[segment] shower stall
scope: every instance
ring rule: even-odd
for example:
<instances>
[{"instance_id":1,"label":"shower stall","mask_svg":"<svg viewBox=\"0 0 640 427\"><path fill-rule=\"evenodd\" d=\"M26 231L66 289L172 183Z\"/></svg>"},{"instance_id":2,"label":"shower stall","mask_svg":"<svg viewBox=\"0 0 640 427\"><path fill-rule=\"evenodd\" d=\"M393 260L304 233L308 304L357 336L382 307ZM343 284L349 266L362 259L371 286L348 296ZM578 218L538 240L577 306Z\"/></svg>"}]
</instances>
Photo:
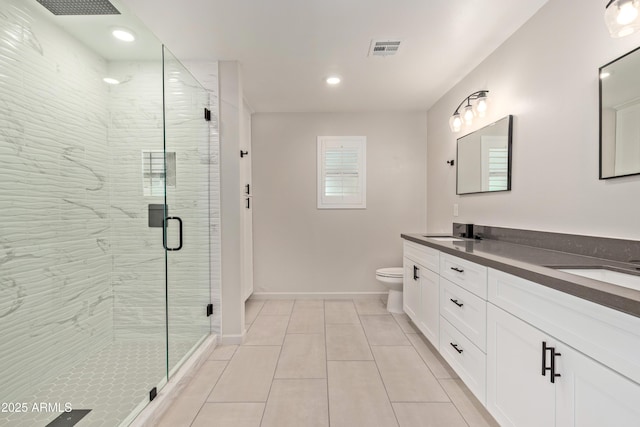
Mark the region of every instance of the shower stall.
<instances>
[{"instance_id":1,"label":"shower stall","mask_svg":"<svg viewBox=\"0 0 640 427\"><path fill-rule=\"evenodd\" d=\"M58 419L56 426L127 426L207 337L216 332L217 304L212 308L211 266L217 267L217 198L217 137L215 100L186 69L124 6L116 1L1 0L0 5L0 210L3 214L0 233L0 426L46 426ZM127 30L135 41L125 42L111 36L114 30Z\"/></svg>"}]
</instances>

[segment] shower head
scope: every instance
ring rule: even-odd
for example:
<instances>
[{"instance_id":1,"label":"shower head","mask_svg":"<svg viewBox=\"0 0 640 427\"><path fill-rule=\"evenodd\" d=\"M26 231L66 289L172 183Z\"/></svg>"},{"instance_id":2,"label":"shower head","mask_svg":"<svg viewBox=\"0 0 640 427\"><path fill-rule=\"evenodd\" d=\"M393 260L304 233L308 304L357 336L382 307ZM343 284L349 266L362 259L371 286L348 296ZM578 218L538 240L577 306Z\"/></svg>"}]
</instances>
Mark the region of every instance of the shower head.
<instances>
[{"instance_id":1,"label":"shower head","mask_svg":"<svg viewBox=\"0 0 640 427\"><path fill-rule=\"evenodd\" d=\"M107 0L38 0L36 1L46 8L55 15L118 15L121 13Z\"/></svg>"}]
</instances>

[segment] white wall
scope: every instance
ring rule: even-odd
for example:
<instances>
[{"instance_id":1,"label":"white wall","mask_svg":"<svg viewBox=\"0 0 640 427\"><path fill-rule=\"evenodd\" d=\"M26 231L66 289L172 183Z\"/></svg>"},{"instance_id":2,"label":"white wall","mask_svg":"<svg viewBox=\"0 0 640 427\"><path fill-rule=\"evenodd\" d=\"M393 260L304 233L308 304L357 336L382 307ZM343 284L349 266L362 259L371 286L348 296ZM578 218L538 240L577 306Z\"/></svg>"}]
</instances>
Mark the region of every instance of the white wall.
<instances>
[{"instance_id":1,"label":"white wall","mask_svg":"<svg viewBox=\"0 0 640 427\"><path fill-rule=\"evenodd\" d=\"M241 208L241 274L240 276L243 300L247 300L253 292L253 223L251 164L253 156L252 151L251 119L252 111L246 101L243 101L240 145L240 149L249 153L240 159L240 183L243 196L242 198L243 208ZM247 185L248 185L249 194L247 194Z\"/></svg>"},{"instance_id":2,"label":"white wall","mask_svg":"<svg viewBox=\"0 0 640 427\"><path fill-rule=\"evenodd\" d=\"M450 232L452 221L538 230L635 239L640 239L638 220L640 216L640 177L634 177L603 181L598 180L598 68L639 45L640 38L638 34L623 39L610 39L603 20L605 2L597 0L551 0L527 23L480 65L434 105L428 112L428 200L427 227L430 232ZM488 117L474 124L476 129L509 114L515 115L514 122L512 192L461 196L455 196L455 171L445 161L455 157L455 139L465 133L454 135L448 129L448 119L459 102L471 92L488 88L492 101ZM460 216L452 217L454 203L458 203Z\"/></svg>"},{"instance_id":3,"label":"white wall","mask_svg":"<svg viewBox=\"0 0 640 427\"><path fill-rule=\"evenodd\" d=\"M295 113L254 114L252 124L254 204L253 220L254 230L254 284L256 293L287 293L376 292L384 290L375 280L375 270L381 267L402 266L400 233L425 231L426 121L424 112L406 113ZM367 210L317 210L316 205L316 137L322 135L363 135L367 137Z\"/></svg>"},{"instance_id":4,"label":"white wall","mask_svg":"<svg viewBox=\"0 0 640 427\"><path fill-rule=\"evenodd\" d=\"M240 145L242 124L243 92L240 64L236 61L219 61L220 129L220 142L221 204L222 282L221 296L222 304L222 331L223 343L240 343L245 333L244 316L244 301L241 290L241 216Z\"/></svg>"}]
</instances>

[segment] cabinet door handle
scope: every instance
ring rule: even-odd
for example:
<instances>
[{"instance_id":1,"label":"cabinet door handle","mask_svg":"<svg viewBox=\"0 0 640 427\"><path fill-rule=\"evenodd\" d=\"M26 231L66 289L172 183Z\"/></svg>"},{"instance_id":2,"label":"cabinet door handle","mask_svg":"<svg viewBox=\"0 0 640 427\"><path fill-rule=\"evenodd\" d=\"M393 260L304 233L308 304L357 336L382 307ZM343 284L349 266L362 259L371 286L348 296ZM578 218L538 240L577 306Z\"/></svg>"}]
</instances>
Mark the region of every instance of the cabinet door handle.
<instances>
[{"instance_id":1,"label":"cabinet door handle","mask_svg":"<svg viewBox=\"0 0 640 427\"><path fill-rule=\"evenodd\" d=\"M418 275L419 269L418 267L414 265L413 268L413 279L418 281L419 277Z\"/></svg>"},{"instance_id":2,"label":"cabinet door handle","mask_svg":"<svg viewBox=\"0 0 640 427\"><path fill-rule=\"evenodd\" d=\"M246 198L246 209L250 209L250 198Z\"/></svg>"},{"instance_id":3,"label":"cabinet door handle","mask_svg":"<svg viewBox=\"0 0 640 427\"><path fill-rule=\"evenodd\" d=\"M463 349L458 348L458 344L450 343L450 344L459 354L463 353Z\"/></svg>"},{"instance_id":4,"label":"cabinet door handle","mask_svg":"<svg viewBox=\"0 0 640 427\"><path fill-rule=\"evenodd\" d=\"M560 377L562 375L556 372L556 367L555 360L556 356L561 356L561 353L556 352L555 347L547 346L545 340L542 343L542 376L546 376L546 371L550 371L550 382L555 384L555 378ZM547 368L546 357L547 351L550 351L550 366Z\"/></svg>"},{"instance_id":5,"label":"cabinet door handle","mask_svg":"<svg viewBox=\"0 0 640 427\"><path fill-rule=\"evenodd\" d=\"M456 299L450 299L451 303L452 302L459 307L461 307L465 304L462 303L458 303L460 302Z\"/></svg>"},{"instance_id":6,"label":"cabinet door handle","mask_svg":"<svg viewBox=\"0 0 640 427\"><path fill-rule=\"evenodd\" d=\"M246 184L245 186L246 190L245 194L248 195L250 195L250 184Z\"/></svg>"},{"instance_id":7,"label":"cabinet door handle","mask_svg":"<svg viewBox=\"0 0 640 427\"><path fill-rule=\"evenodd\" d=\"M451 267L450 266L451 270L457 271L455 272L463 273L464 271L465 270L455 267Z\"/></svg>"}]
</instances>

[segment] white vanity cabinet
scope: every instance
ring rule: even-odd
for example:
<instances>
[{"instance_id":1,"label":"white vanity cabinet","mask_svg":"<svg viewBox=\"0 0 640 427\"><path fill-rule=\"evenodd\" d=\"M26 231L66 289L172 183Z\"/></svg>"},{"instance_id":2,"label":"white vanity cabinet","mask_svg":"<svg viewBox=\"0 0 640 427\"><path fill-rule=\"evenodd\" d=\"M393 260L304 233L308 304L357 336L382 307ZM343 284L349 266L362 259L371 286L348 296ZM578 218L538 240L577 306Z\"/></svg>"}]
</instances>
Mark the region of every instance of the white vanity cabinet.
<instances>
[{"instance_id":1,"label":"white vanity cabinet","mask_svg":"<svg viewBox=\"0 0 640 427\"><path fill-rule=\"evenodd\" d=\"M403 263L404 272L403 297L403 308L406 313L425 336L434 346L438 347L439 321L439 279L438 275L439 263L439 251L420 245L405 241Z\"/></svg>"},{"instance_id":2,"label":"white vanity cabinet","mask_svg":"<svg viewBox=\"0 0 640 427\"><path fill-rule=\"evenodd\" d=\"M440 351L444 359L448 362L478 399L484 404L486 393L486 319L487 267L444 253L440 253Z\"/></svg>"},{"instance_id":3,"label":"white vanity cabinet","mask_svg":"<svg viewBox=\"0 0 640 427\"><path fill-rule=\"evenodd\" d=\"M549 337L537 329L489 303L488 311L487 386L487 408L501 426L534 427L555 426L555 387L550 381L550 373L546 371L546 376L542 376L542 362L541 351L543 341L555 349L556 343L551 341ZM555 363L561 363L560 357L556 357ZM560 369L557 364L556 369L559 373ZM550 356L549 350L546 356Z\"/></svg>"},{"instance_id":4,"label":"white vanity cabinet","mask_svg":"<svg viewBox=\"0 0 640 427\"><path fill-rule=\"evenodd\" d=\"M612 364L632 374L637 354L623 354L625 349L611 348L598 352L619 338L621 326L631 345L638 345L640 334L638 319L496 270L489 269L489 302L487 312L487 408L501 425L522 427L555 426L640 426L640 384L605 365ZM575 349L573 345L579 346L586 354ZM602 360L592 358L599 353ZM561 335L567 342L556 337Z\"/></svg>"},{"instance_id":5,"label":"white vanity cabinet","mask_svg":"<svg viewBox=\"0 0 640 427\"><path fill-rule=\"evenodd\" d=\"M416 325L420 311L420 305L421 301L420 294L420 270L421 266L415 261L405 256L403 259L403 267L404 271L403 276L403 310Z\"/></svg>"},{"instance_id":6,"label":"white vanity cabinet","mask_svg":"<svg viewBox=\"0 0 640 427\"><path fill-rule=\"evenodd\" d=\"M502 426L527 427L565 427L640 426L640 319L552 288L424 246L404 241L404 310L470 389Z\"/></svg>"}]
</instances>

